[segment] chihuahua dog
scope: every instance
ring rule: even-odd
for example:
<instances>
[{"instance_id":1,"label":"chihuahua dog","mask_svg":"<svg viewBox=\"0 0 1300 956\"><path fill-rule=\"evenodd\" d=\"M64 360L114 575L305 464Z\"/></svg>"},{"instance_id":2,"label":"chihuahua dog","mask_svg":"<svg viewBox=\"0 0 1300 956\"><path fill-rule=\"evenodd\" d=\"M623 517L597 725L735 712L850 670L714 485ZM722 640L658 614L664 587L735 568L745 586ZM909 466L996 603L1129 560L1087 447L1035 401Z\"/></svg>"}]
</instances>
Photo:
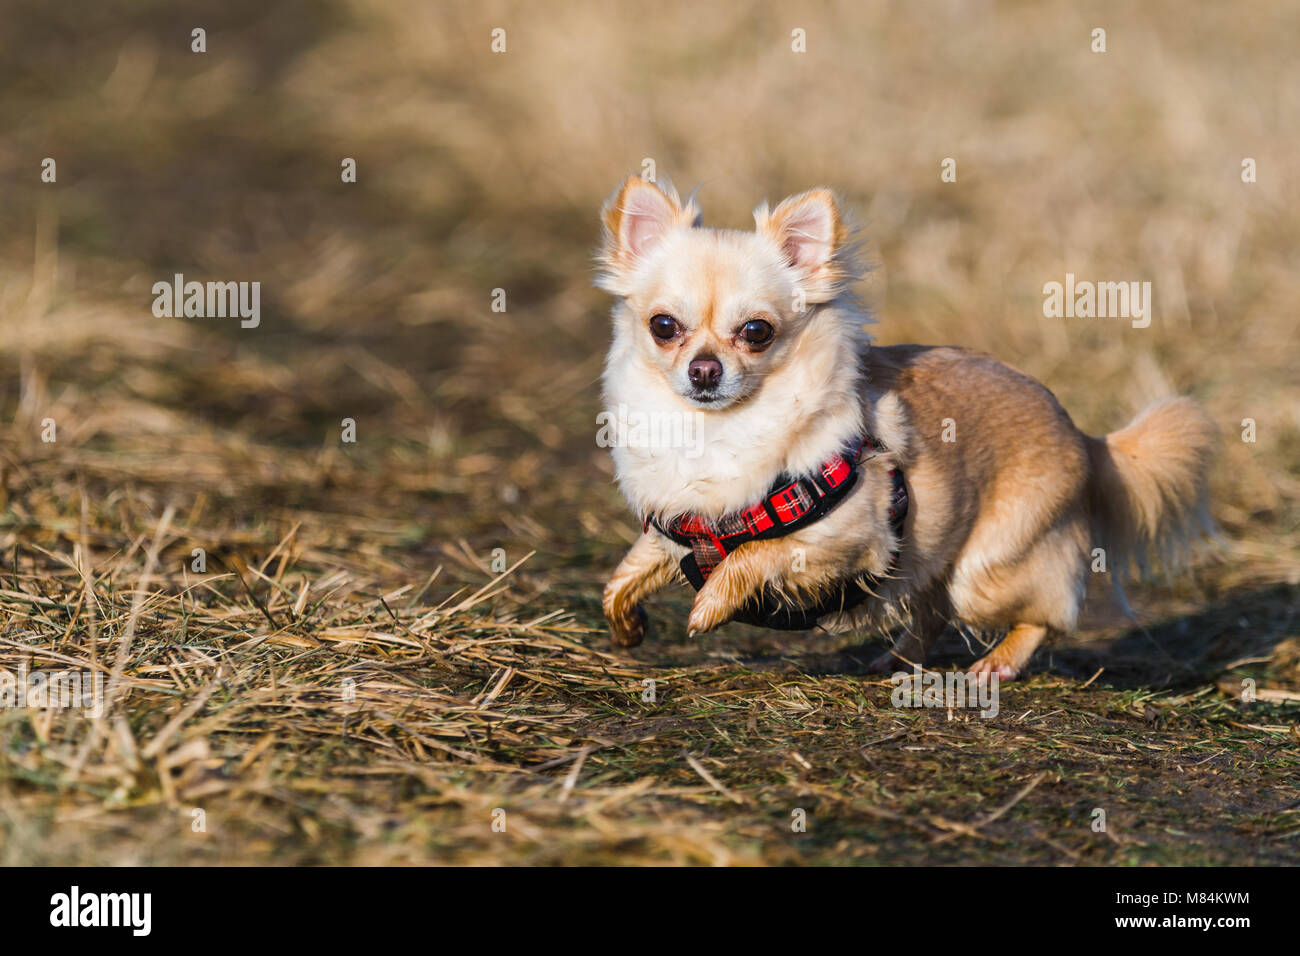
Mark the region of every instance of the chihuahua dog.
<instances>
[{"instance_id":1,"label":"chihuahua dog","mask_svg":"<svg viewBox=\"0 0 1300 956\"><path fill-rule=\"evenodd\" d=\"M818 188L756 210L754 232L705 228L693 197L683 203L673 188L631 177L604 206L598 285L617 298L603 385L608 413L689 420L690 442L613 442L617 482L645 529L605 588L603 607L615 645L636 646L647 632L643 599L671 582L687 579L698 588L687 624L690 635L708 632L733 619L769 624L784 612L795 623L903 624L892 649L873 663L878 670L923 664L928 647L950 622L1002 638L973 668L1015 680L1046 636L1075 629L1089 574L1105 569L1125 610L1122 580L1154 559L1167 564L1199 530L1211 530L1205 486L1217 429L1202 408L1184 397L1149 406L1128 427L1100 438L1083 434L1045 386L990 357L953 347L871 346L850 288L858 278L848 227L830 190Z\"/></svg>"}]
</instances>

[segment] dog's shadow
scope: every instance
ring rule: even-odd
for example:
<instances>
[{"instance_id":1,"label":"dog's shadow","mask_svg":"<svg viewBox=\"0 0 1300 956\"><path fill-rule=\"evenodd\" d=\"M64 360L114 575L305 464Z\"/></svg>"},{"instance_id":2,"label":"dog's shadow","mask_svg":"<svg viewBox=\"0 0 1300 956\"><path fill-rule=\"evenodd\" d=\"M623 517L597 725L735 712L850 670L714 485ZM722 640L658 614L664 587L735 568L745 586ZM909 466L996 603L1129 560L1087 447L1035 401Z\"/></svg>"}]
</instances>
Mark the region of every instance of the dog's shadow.
<instances>
[{"instance_id":1,"label":"dog's shadow","mask_svg":"<svg viewBox=\"0 0 1300 956\"><path fill-rule=\"evenodd\" d=\"M1047 643L1036 654L1025 675L1048 674L1085 680L1102 670L1104 684L1114 688L1184 688L1216 681L1237 667L1266 665L1282 642L1296 636L1300 619L1300 585L1279 584L1232 590L1218 596L1195 613L1165 617L1149 625L1117 627L1085 631ZM870 674L869 666L888 646L881 633L870 640L839 648L737 656L737 662L756 670L787 670L818 676ZM926 666L937 668L965 670L985 649L976 638L950 627L937 643ZM897 670L907 669L901 661Z\"/></svg>"}]
</instances>

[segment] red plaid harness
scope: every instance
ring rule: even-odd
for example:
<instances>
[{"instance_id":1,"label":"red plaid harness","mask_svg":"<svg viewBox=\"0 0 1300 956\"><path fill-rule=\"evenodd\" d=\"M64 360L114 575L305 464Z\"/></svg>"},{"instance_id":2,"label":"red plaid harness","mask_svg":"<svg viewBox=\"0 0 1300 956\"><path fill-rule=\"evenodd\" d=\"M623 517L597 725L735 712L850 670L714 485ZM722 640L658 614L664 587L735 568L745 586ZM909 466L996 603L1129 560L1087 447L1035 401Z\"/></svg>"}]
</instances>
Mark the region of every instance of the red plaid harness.
<instances>
[{"instance_id":1,"label":"red plaid harness","mask_svg":"<svg viewBox=\"0 0 1300 956\"><path fill-rule=\"evenodd\" d=\"M761 502L711 522L697 515L683 515L663 524L653 515L644 520L645 530L652 526L675 542L691 548L691 553L682 558L679 567L697 591L726 556L743 542L783 536L819 520L841 501L856 484L863 453L869 450L873 455L885 452L884 444L869 435L843 453L832 456L815 473L794 479L782 475ZM853 580L844 581L839 595L834 595L814 608L792 608L766 593L735 618L745 622L778 629L801 630L813 627L819 617L857 605L870 593ZM892 530L900 540L909 502L901 469L894 467L889 472L892 483L889 513ZM897 553L893 555L891 567L896 564Z\"/></svg>"}]
</instances>

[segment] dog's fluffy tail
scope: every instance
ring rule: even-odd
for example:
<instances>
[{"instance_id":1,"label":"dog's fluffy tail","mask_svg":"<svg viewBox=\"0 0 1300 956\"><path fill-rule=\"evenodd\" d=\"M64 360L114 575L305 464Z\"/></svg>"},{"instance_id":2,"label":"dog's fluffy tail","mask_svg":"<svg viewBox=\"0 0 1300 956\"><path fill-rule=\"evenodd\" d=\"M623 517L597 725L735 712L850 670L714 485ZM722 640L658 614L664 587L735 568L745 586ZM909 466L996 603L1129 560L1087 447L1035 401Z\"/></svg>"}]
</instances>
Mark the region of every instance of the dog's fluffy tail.
<instances>
[{"instance_id":1,"label":"dog's fluffy tail","mask_svg":"<svg viewBox=\"0 0 1300 956\"><path fill-rule=\"evenodd\" d=\"M1212 535L1216 532L1208 508L1207 479L1217 437L1216 426L1202 407L1189 398L1170 398L1147 407L1127 427L1100 438L1088 438L1091 474L1089 488L1094 542L1105 551L1106 564L1118 589L1134 568L1144 576L1155 562L1167 568L1182 558L1195 537L1202 532Z\"/></svg>"}]
</instances>

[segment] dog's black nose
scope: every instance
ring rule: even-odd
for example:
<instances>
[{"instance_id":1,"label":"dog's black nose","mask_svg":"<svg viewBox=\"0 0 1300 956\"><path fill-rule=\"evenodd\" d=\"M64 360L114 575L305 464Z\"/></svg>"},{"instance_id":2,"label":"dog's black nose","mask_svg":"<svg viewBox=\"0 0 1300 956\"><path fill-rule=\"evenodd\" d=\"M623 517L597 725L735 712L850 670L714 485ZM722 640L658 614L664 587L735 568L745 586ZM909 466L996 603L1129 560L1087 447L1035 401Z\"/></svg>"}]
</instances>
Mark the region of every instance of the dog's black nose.
<instances>
[{"instance_id":1,"label":"dog's black nose","mask_svg":"<svg viewBox=\"0 0 1300 956\"><path fill-rule=\"evenodd\" d=\"M712 356L699 356L692 360L688 367L688 374L691 382L697 389L711 389L716 388L722 377L723 369L721 362Z\"/></svg>"}]
</instances>

